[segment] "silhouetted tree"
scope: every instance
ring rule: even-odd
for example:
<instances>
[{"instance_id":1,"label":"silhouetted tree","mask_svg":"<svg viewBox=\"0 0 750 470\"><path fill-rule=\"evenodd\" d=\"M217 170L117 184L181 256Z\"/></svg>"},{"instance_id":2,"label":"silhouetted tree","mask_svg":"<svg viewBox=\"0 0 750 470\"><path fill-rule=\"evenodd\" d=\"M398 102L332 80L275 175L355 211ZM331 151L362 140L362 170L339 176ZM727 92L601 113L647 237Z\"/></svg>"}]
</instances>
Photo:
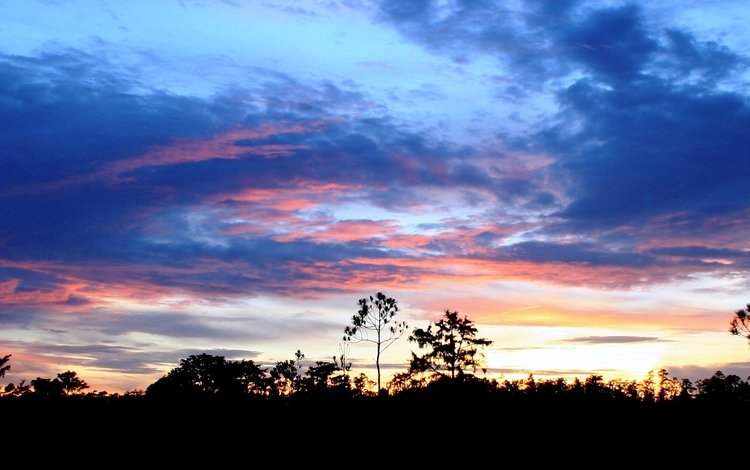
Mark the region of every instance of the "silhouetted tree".
<instances>
[{"instance_id":1,"label":"silhouetted tree","mask_svg":"<svg viewBox=\"0 0 750 470\"><path fill-rule=\"evenodd\" d=\"M272 394L276 396L283 395L290 395L297 389L296 384L298 377L298 370L293 360L278 361L270 372L270 374L273 384Z\"/></svg>"},{"instance_id":2,"label":"silhouetted tree","mask_svg":"<svg viewBox=\"0 0 750 470\"><path fill-rule=\"evenodd\" d=\"M633 380L628 381L620 379L614 379L609 381L607 385L615 396L630 400L634 400L637 401L641 399L640 394L640 389L641 387L637 381Z\"/></svg>"},{"instance_id":3,"label":"silhouetted tree","mask_svg":"<svg viewBox=\"0 0 750 470\"><path fill-rule=\"evenodd\" d=\"M585 379L584 386L584 392L587 397L602 397L608 395L607 388L603 380L603 375L592 374Z\"/></svg>"},{"instance_id":4,"label":"silhouetted tree","mask_svg":"<svg viewBox=\"0 0 750 470\"><path fill-rule=\"evenodd\" d=\"M739 376L731 374L725 376L721 371L717 371L712 377L706 379L698 380L696 384L699 394L699 398L703 399L718 400L750 401L750 383L743 381Z\"/></svg>"},{"instance_id":5,"label":"silhouetted tree","mask_svg":"<svg viewBox=\"0 0 750 470\"><path fill-rule=\"evenodd\" d=\"M730 323L730 332L734 335L741 336L749 340L750 340L750 304L747 304L745 308L740 309L735 312L735 316Z\"/></svg>"},{"instance_id":6,"label":"silhouetted tree","mask_svg":"<svg viewBox=\"0 0 750 470\"><path fill-rule=\"evenodd\" d=\"M682 394L682 382L674 377L670 377L668 373L665 369L660 369L657 374L659 387L656 397L657 401L668 401L676 398Z\"/></svg>"},{"instance_id":7,"label":"silhouetted tree","mask_svg":"<svg viewBox=\"0 0 750 470\"><path fill-rule=\"evenodd\" d=\"M355 395L362 396L368 396L373 395L372 388L376 384L363 373L361 373L352 379L352 383Z\"/></svg>"},{"instance_id":8,"label":"silhouetted tree","mask_svg":"<svg viewBox=\"0 0 750 470\"><path fill-rule=\"evenodd\" d=\"M535 394L537 390L537 383L533 376L533 374L530 374L526 380L524 385L525 392L528 394Z\"/></svg>"},{"instance_id":9,"label":"silhouetted tree","mask_svg":"<svg viewBox=\"0 0 750 470\"><path fill-rule=\"evenodd\" d=\"M476 337L478 331L473 322L465 316L460 318L457 311L446 310L441 320L429 325L427 329L416 328L409 337L409 341L416 342L420 349L425 348L431 348L429 352L419 357L413 353L409 372L416 373L428 372L453 378L457 376L462 377L469 368L474 373L482 361L482 356L478 350L492 344L491 340Z\"/></svg>"},{"instance_id":10,"label":"silhouetted tree","mask_svg":"<svg viewBox=\"0 0 750 470\"><path fill-rule=\"evenodd\" d=\"M354 342L368 342L376 345L377 390L381 393L381 377L380 358L382 353L399 338L403 335L407 327L406 322L399 322L393 320L399 309L395 299L387 297L382 293L378 292L375 297L371 296L359 300L359 310L352 318L352 325L345 328L343 341Z\"/></svg>"},{"instance_id":11,"label":"silhouetted tree","mask_svg":"<svg viewBox=\"0 0 750 470\"><path fill-rule=\"evenodd\" d=\"M4 393L8 395L15 396L21 396L31 392L31 385L27 384L25 380L21 380L18 384L10 383L4 388Z\"/></svg>"},{"instance_id":12,"label":"silhouetted tree","mask_svg":"<svg viewBox=\"0 0 750 470\"><path fill-rule=\"evenodd\" d=\"M216 356L203 353L199 355L191 355L186 358L181 360L179 366L171 370L167 375L150 386L149 389L155 388L164 387L172 393L193 393L214 394L218 392L220 388L221 374L220 370L226 365L226 359L222 356Z\"/></svg>"},{"instance_id":13,"label":"silhouetted tree","mask_svg":"<svg viewBox=\"0 0 750 470\"><path fill-rule=\"evenodd\" d=\"M656 383L654 379L654 371L650 370L647 374L646 378L642 381L641 386L641 391L640 395L642 400L648 402L653 402L656 397Z\"/></svg>"},{"instance_id":14,"label":"silhouetted tree","mask_svg":"<svg viewBox=\"0 0 750 470\"><path fill-rule=\"evenodd\" d=\"M35 394L46 397L59 397L64 395L64 389L62 384L59 379L51 379L38 377L30 382Z\"/></svg>"},{"instance_id":15,"label":"silhouetted tree","mask_svg":"<svg viewBox=\"0 0 750 470\"><path fill-rule=\"evenodd\" d=\"M267 392L267 386L266 371L252 361L253 360L244 360L237 361L227 361L224 369L221 375L221 387L220 392L230 395L237 396L246 394L255 395L265 395Z\"/></svg>"},{"instance_id":16,"label":"silhouetted tree","mask_svg":"<svg viewBox=\"0 0 750 470\"><path fill-rule=\"evenodd\" d=\"M262 394L266 393L265 371L251 360L229 361L222 356L204 354L192 355L182 360L179 365L147 388L147 394L154 395L193 395L234 397L251 394Z\"/></svg>"},{"instance_id":17,"label":"silhouetted tree","mask_svg":"<svg viewBox=\"0 0 750 470\"><path fill-rule=\"evenodd\" d=\"M680 393L678 398L682 400L691 399L693 398L693 394L698 390L691 381L691 380L687 378L683 378L681 381L681 386Z\"/></svg>"},{"instance_id":18,"label":"silhouetted tree","mask_svg":"<svg viewBox=\"0 0 750 470\"><path fill-rule=\"evenodd\" d=\"M348 389L348 384L344 385L339 381L337 382L334 374L340 369L335 363L326 361L316 361L315 366L310 366L305 374L301 383L301 390L308 393L320 393L335 389L338 390Z\"/></svg>"},{"instance_id":19,"label":"silhouetted tree","mask_svg":"<svg viewBox=\"0 0 750 470\"><path fill-rule=\"evenodd\" d=\"M10 354L8 355L3 356L5 357L0 358L0 378L4 377L7 372L11 369L11 367L8 363L12 355Z\"/></svg>"},{"instance_id":20,"label":"silhouetted tree","mask_svg":"<svg viewBox=\"0 0 750 470\"><path fill-rule=\"evenodd\" d=\"M345 342L339 344L339 350L340 354L338 357L334 356L333 359L334 364L336 364L339 370L342 372L341 381L349 385L349 379L348 374L351 368L352 364L351 362L347 362L349 349L349 343Z\"/></svg>"},{"instance_id":21,"label":"silhouetted tree","mask_svg":"<svg viewBox=\"0 0 750 470\"><path fill-rule=\"evenodd\" d=\"M523 382L519 380L514 380L512 381L505 379L498 389L503 397L516 398L523 395L524 392L523 387Z\"/></svg>"},{"instance_id":22,"label":"silhouetted tree","mask_svg":"<svg viewBox=\"0 0 750 470\"><path fill-rule=\"evenodd\" d=\"M85 389L89 388L89 386L85 381L78 377L76 372L72 371L67 371L57 375L57 379L60 383L64 394L69 395L79 393Z\"/></svg>"},{"instance_id":23,"label":"silhouetted tree","mask_svg":"<svg viewBox=\"0 0 750 470\"><path fill-rule=\"evenodd\" d=\"M559 379L541 380L537 381L534 389L537 396L547 399L557 398L564 395L568 392L568 383L562 378L557 378Z\"/></svg>"},{"instance_id":24,"label":"silhouetted tree","mask_svg":"<svg viewBox=\"0 0 750 470\"><path fill-rule=\"evenodd\" d=\"M397 394L411 389L422 388L425 384L425 380L417 374L408 371L406 372L398 373L394 375L387 385L390 394Z\"/></svg>"},{"instance_id":25,"label":"silhouetted tree","mask_svg":"<svg viewBox=\"0 0 750 470\"><path fill-rule=\"evenodd\" d=\"M271 394L275 396L288 396L299 390L301 363L305 356L298 348L295 354L295 359L277 362L270 372L272 387Z\"/></svg>"}]
</instances>

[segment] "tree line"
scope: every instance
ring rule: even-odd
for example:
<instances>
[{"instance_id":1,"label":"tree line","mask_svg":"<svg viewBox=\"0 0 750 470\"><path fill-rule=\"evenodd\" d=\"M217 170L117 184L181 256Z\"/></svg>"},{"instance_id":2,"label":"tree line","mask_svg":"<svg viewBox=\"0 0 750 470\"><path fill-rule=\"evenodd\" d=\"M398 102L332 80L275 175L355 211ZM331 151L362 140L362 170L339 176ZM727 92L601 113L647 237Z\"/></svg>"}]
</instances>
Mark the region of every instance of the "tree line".
<instances>
[{"instance_id":1,"label":"tree line","mask_svg":"<svg viewBox=\"0 0 750 470\"><path fill-rule=\"evenodd\" d=\"M358 301L359 309L345 329L339 356L304 367L304 353L298 349L292 358L266 367L252 360L231 360L219 355L199 354L182 359L178 366L143 390L135 390L122 395L103 392L87 392L89 385L73 371L62 372L52 379L39 377L27 383L23 381L5 386L1 394L5 399L42 398L113 398L130 397L226 400L235 399L279 400L307 397L367 398L379 396L409 397L464 393L477 397L548 400L603 400L623 402L653 403L724 400L750 403L750 381L717 371L712 377L696 381L671 377L666 370L651 371L643 381L606 380L600 375L591 375L583 380L537 379L533 375L521 380L498 380L476 375L478 370L485 372L482 350L493 342L480 336L473 321L455 311L446 310L439 320L428 324L427 328L414 328L408 336L408 341L416 345L419 353L412 352L407 370L396 374L383 387L380 363L382 353L408 331L408 324L395 318L399 310L396 300L378 293ZM347 345L359 342L371 343L375 348L376 383L363 373L352 374ZM729 332L750 339L748 307L735 313ZM0 378L11 369L11 354L0 358Z\"/></svg>"}]
</instances>

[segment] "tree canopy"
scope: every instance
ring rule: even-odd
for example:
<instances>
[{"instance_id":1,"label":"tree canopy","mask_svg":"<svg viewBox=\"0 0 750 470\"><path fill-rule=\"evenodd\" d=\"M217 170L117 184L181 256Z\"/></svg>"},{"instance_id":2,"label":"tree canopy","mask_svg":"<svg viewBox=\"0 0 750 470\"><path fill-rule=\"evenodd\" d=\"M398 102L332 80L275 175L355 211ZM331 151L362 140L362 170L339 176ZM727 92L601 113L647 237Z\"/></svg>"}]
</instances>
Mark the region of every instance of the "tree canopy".
<instances>
[{"instance_id":1,"label":"tree canopy","mask_svg":"<svg viewBox=\"0 0 750 470\"><path fill-rule=\"evenodd\" d=\"M147 394L154 395L203 396L214 396L235 397L248 394L265 394L267 383L265 376L265 371L251 360L234 361L228 360L223 356L204 354L191 355L181 361L179 366L173 369L165 376L158 380L147 389Z\"/></svg>"},{"instance_id":2,"label":"tree canopy","mask_svg":"<svg viewBox=\"0 0 750 470\"><path fill-rule=\"evenodd\" d=\"M461 318L457 311L445 310L443 317L438 321L430 324L426 329L416 328L408 338L410 342L415 342L420 349L429 349L425 354L418 356L413 353L410 365L410 373L422 373L429 372L433 374L448 376L452 378L462 377L470 371L475 372L482 363L483 356L478 350L492 344L491 340L477 337L478 331L473 322L465 316Z\"/></svg>"},{"instance_id":3,"label":"tree canopy","mask_svg":"<svg viewBox=\"0 0 750 470\"><path fill-rule=\"evenodd\" d=\"M3 357L0 358L0 378L4 377L6 373L10 370L11 366L8 363L12 355L8 354Z\"/></svg>"},{"instance_id":4,"label":"tree canopy","mask_svg":"<svg viewBox=\"0 0 750 470\"><path fill-rule=\"evenodd\" d=\"M735 315L730 324L730 331L733 335L742 336L750 341L750 304L747 304L745 307L736 311Z\"/></svg>"},{"instance_id":5,"label":"tree canopy","mask_svg":"<svg viewBox=\"0 0 750 470\"><path fill-rule=\"evenodd\" d=\"M376 350L377 390L381 393L381 374L380 359L383 352L399 338L403 335L408 326L406 322L400 322L393 320L399 309L396 300L378 291L375 297L363 298L358 301L359 310L352 318L352 325L345 327L343 340L347 342L367 342L375 344Z\"/></svg>"}]
</instances>

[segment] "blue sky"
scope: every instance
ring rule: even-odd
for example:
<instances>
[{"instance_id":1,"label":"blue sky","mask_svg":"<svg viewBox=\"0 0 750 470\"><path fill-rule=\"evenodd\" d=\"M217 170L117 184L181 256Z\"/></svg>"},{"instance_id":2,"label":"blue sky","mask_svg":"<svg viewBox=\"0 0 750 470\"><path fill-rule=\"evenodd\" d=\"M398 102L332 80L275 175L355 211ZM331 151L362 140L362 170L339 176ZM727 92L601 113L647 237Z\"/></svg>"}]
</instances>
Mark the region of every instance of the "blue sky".
<instances>
[{"instance_id":1,"label":"blue sky","mask_svg":"<svg viewBox=\"0 0 750 470\"><path fill-rule=\"evenodd\" d=\"M145 386L190 352L211 351L271 364L302 348L310 361L333 356L358 299L381 290L399 300L406 321L420 327L449 307L474 318L495 343L487 355L492 376L600 374L638 377L657 366L698 379L716 369L748 375L747 345L726 333L732 312L748 302L750 139L747 2L427 1L4 1L0 32L0 319L0 350L14 354L14 380L74 369L95 386L115 391ZM405 367L410 347L404 340L389 351L390 371ZM373 351L353 347L355 366L369 371Z\"/></svg>"}]
</instances>

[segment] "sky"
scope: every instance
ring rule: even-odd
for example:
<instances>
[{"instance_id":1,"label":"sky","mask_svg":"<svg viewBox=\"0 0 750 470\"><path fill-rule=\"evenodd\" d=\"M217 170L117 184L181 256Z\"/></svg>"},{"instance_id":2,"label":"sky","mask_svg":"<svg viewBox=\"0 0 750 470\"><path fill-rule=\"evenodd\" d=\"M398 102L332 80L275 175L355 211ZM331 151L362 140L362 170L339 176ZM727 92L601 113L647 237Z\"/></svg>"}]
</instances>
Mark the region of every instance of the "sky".
<instances>
[{"instance_id":1,"label":"sky","mask_svg":"<svg viewBox=\"0 0 750 470\"><path fill-rule=\"evenodd\" d=\"M733 312L750 302L750 44L750 7L746 0L699 1L285 0L2 0L0 18L0 353L13 355L6 383L75 370L96 390L122 391L146 387L188 355L203 352L253 360L267 367L301 350L310 362L341 354L343 333L361 298L381 292L399 301L399 319L421 328L450 308L475 321L480 335L495 341L486 351L489 378L602 376L641 379L649 369L665 368L673 375L698 379L721 371L750 376L750 346L727 332ZM405 370L412 345L403 338L383 355L386 375ZM356 343L346 351L355 368L374 378L374 348Z\"/></svg>"}]
</instances>

